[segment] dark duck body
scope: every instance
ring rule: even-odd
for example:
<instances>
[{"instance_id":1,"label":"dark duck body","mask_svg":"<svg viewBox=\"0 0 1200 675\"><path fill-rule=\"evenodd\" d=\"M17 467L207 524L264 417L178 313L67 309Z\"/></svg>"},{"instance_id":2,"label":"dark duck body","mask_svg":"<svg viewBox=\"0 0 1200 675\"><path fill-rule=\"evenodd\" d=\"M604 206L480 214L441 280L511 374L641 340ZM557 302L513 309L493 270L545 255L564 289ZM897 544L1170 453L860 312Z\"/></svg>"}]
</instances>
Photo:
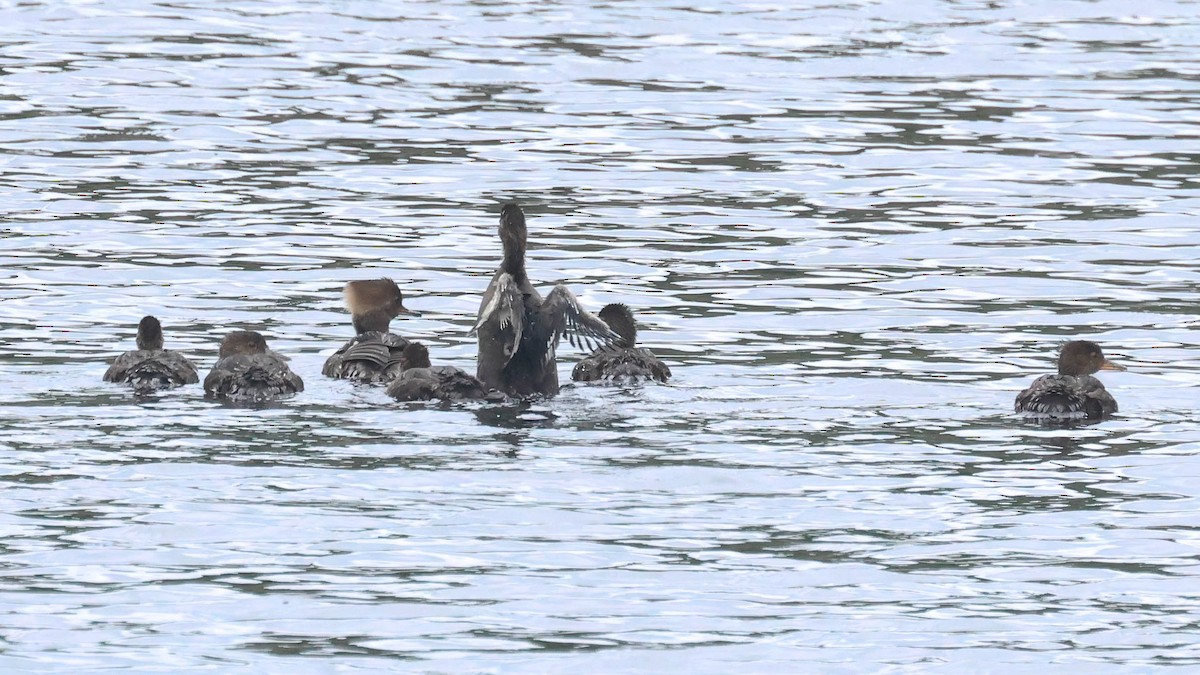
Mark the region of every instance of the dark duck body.
<instances>
[{"instance_id":1,"label":"dark duck body","mask_svg":"<svg viewBox=\"0 0 1200 675\"><path fill-rule=\"evenodd\" d=\"M488 389L481 381L458 368L447 366L431 366L427 348L419 343L410 343L404 350L402 358L404 369L388 387L387 394L396 400L405 401L437 400L450 401L481 399L489 397Z\"/></svg>"},{"instance_id":2,"label":"dark duck body","mask_svg":"<svg viewBox=\"0 0 1200 675\"><path fill-rule=\"evenodd\" d=\"M391 382L401 371L401 354L409 342L404 338L389 331L390 321L400 314L414 314L402 305L402 293L392 279L353 281L346 284L344 293L356 335L327 359L321 371L325 376L362 382Z\"/></svg>"},{"instance_id":3,"label":"dark duck body","mask_svg":"<svg viewBox=\"0 0 1200 675\"><path fill-rule=\"evenodd\" d=\"M146 393L199 382L198 374L193 364L180 353L162 348L164 344L161 324L155 316L144 316L139 323L136 340L137 350L126 352L117 357L102 377L105 381L130 384L137 393Z\"/></svg>"},{"instance_id":4,"label":"dark duck body","mask_svg":"<svg viewBox=\"0 0 1200 675\"><path fill-rule=\"evenodd\" d=\"M235 331L227 335L222 341L217 362L204 380L206 396L234 402L261 402L303 391L304 387L302 379L291 371L284 357L268 349L264 336L252 331Z\"/></svg>"},{"instance_id":5,"label":"dark duck body","mask_svg":"<svg viewBox=\"0 0 1200 675\"><path fill-rule=\"evenodd\" d=\"M670 368L648 349L636 347L636 323L630 309L625 304L615 303L604 306L598 314L620 338L613 344L600 347L576 364L572 372L572 380L587 382L601 382L617 384L630 384L648 380L666 382L671 376Z\"/></svg>"},{"instance_id":6,"label":"dark duck body","mask_svg":"<svg viewBox=\"0 0 1200 675\"><path fill-rule=\"evenodd\" d=\"M585 344L589 350L597 342L607 342L618 338L603 321L582 309L574 295L563 285L556 285L544 299L532 286L525 269L527 230L524 214L516 204L505 204L501 210L499 232L504 252L503 260L483 296L476 324L472 330L478 337L477 377L484 385L513 396L554 395L559 391L556 351L560 338L566 333L573 344Z\"/></svg>"},{"instance_id":7,"label":"dark duck body","mask_svg":"<svg viewBox=\"0 0 1200 675\"><path fill-rule=\"evenodd\" d=\"M1118 412L1117 402L1093 374L1101 370L1124 371L1124 367L1117 365L1105 358L1100 347L1094 341L1070 341L1061 348L1058 360L1058 373L1041 376L1015 398L1015 410L1030 419L1046 423L1068 423L1099 420Z\"/></svg>"}]
</instances>

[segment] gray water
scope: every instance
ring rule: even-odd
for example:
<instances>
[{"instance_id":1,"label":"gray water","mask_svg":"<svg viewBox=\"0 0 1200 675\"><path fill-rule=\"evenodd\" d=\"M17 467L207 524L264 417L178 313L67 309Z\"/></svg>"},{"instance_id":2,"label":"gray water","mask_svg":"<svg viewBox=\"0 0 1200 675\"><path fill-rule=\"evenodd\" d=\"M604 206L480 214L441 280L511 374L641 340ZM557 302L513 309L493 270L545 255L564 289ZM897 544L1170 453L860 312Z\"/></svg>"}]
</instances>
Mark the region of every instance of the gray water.
<instances>
[{"instance_id":1,"label":"gray water","mask_svg":"<svg viewBox=\"0 0 1200 675\"><path fill-rule=\"evenodd\" d=\"M102 1L0 4L0 626L0 672L618 672L947 672L1140 672L1200 664L1200 427L1196 419L1200 285L1200 4L1188 1L739 3L426 2L168 3ZM563 280L593 309L618 300L637 310L643 339L676 373L670 385L626 389L575 386L530 407L398 405L373 388L321 378L320 363L352 333L339 293L346 280L393 276L422 316L397 320L394 330L428 343L435 362L474 370L474 342L466 335L499 252L495 217L503 200L520 200L531 219L530 275L543 287ZM210 368L220 336L235 328L261 329L308 383L303 395L259 410L209 403L195 385L143 401L100 377L147 312L163 319L169 344ZM1044 429L1011 416L1013 395L1052 366L1056 347L1071 336L1095 339L1129 371L1104 375L1122 414L1085 429ZM578 353L563 344L559 366L564 380Z\"/></svg>"}]
</instances>

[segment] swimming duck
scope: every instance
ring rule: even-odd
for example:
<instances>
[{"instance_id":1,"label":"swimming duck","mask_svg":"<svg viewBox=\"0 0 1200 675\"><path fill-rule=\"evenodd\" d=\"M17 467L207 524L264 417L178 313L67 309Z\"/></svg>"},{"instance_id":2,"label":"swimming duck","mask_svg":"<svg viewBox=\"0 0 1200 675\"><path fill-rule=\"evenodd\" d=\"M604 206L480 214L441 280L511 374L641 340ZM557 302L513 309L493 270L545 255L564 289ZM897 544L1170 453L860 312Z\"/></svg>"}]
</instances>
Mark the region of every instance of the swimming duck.
<instances>
[{"instance_id":1,"label":"swimming duck","mask_svg":"<svg viewBox=\"0 0 1200 675\"><path fill-rule=\"evenodd\" d=\"M199 379L194 365L179 352L163 349L164 343L161 324L155 316L147 315L139 322L136 339L137 350L126 352L117 357L102 377L104 381L130 384L137 393L148 393L156 390L173 388L185 384L197 383Z\"/></svg>"},{"instance_id":2,"label":"swimming duck","mask_svg":"<svg viewBox=\"0 0 1200 675\"><path fill-rule=\"evenodd\" d=\"M302 379L291 371L287 364L285 357L269 349L263 335L253 331L235 331L228 334L221 343L217 362L204 380L205 396L237 402L259 402L303 391L304 387Z\"/></svg>"},{"instance_id":3,"label":"swimming duck","mask_svg":"<svg viewBox=\"0 0 1200 675\"><path fill-rule=\"evenodd\" d=\"M1066 342L1059 353L1057 374L1040 376L1026 389L1016 396L1015 410L1028 418L1046 422L1069 422L1101 419L1117 412L1117 402L1100 381L1091 375L1101 370L1125 371L1125 368L1112 362L1105 358L1099 345L1094 342L1083 340Z\"/></svg>"},{"instance_id":4,"label":"swimming duck","mask_svg":"<svg viewBox=\"0 0 1200 675\"><path fill-rule=\"evenodd\" d=\"M514 396L553 395L559 391L556 350L560 339L565 332L573 345L585 344L590 350L596 341L611 341L619 338L605 323L582 308L566 285L557 284L544 299L532 286L525 269L527 234L525 216L518 205L510 203L502 206L498 229L504 252L503 259L482 299L477 321L471 331L478 339L477 377L487 386Z\"/></svg>"},{"instance_id":5,"label":"swimming duck","mask_svg":"<svg viewBox=\"0 0 1200 675\"><path fill-rule=\"evenodd\" d=\"M344 296L351 314L356 336L328 358L321 372L326 376L363 382L391 382L402 370L400 359L401 352L408 344L407 340L389 331L390 321L400 314L416 314L403 306L401 289L390 279L350 281L344 288Z\"/></svg>"},{"instance_id":6,"label":"swimming duck","mask_svg":"<svg viewBox=\"0 0 1200 675\"><path fill-rule=\"evenodd\" d=\"M619 302L604 306L597 315L621 338L612 345L602 346L577 363L572 373L572 379L578 381L601 381L615 383L631 383L651 379L666 383L671 374L669 367L647 349L635 347L637 329L633 314L628 306Z\"/></svg>"},{"instance_id":7,"label":"swimming duck","mask_svg":"<svg viewBox=\"0 0 1200 675\"><path fill-rule=\"evenodd\" d=\"M387 389L387 395L401 401L434 400L452 401L484 398L488 396L488 390L479 380L458 368L447 366L431 367L427 348L423 344L414 342L407 345L402 354L403 370Z\"/></svg>"}]
</instances>

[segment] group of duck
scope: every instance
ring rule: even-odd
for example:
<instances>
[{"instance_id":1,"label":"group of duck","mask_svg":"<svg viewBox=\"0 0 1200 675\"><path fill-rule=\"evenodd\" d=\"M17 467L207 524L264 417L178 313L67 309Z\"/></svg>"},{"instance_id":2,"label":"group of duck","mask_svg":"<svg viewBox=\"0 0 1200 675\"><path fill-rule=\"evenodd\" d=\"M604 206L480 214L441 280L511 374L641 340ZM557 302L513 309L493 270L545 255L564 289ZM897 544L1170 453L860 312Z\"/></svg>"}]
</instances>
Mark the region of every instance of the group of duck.
<instances>
[{"instance_id":1,"label":"group of duck","mask_svg":"<svg viewBox=\"0 0 1200 675\"><path fill-rule=\"evenodd\" d=\"M556 352L561 337L592 352L574 366L573 380L610 383L667 382L671 369L650 351L636 346L636 324L630 308L623 304L609 304L594 315L584 310L567 286L557 285L543 298L532 285L526 272L527 225L519 205L503 205L498 225L504 256L482 298L477 320L471 331L478 339L477 371L475 377L455 367L431 365L427 347L390 332L390 321L401 314L414 314L404 306L401 289L390 279L352 281L345 285L345 297L356 335L327 359L322 372L329 377L386 385L388 395L398 400L504 400L539 395L550 396L559 392ZM1105 357L1096 342L1076 340L1065 343L1059 353L1057 373L1041 376L1015 398L1015 411L1038 422L1065 423L1100 420L1117 412L1117 402L1093 374L1101 370L1125 370ZM304 390L303 380L290 369L285 357L269 349L263 336L253 331L235 331L223 338L216 363L203 382L206 396L237 402L269 400ZM131 384L139 393L199 382L197 370L181 353L164 349L161 325L154 316L146 316L138 326L137 350L120 355L105 374L104 380Z\"/></svg>"},{"instance_id":2,"label":"group of duck","mask_svg":"<svg viewBox=\"0 0 1200 675\"><path fill-rule=\"evenodd\" d=\"M557 285L543 298L531 284L525 268L527 229L524 213L515 203L502 206L499 228L504 257L484 294L473 333L479 341L476 376L450 366L431 366L427 346L390 332L390 322L399 315L415 313L404 307L402 290L390 279L350 281L343 290L356 335L327 359L321 372L328 377L386 385L388 395L400 401L433 400L504 400L539 395L550 396L559 392L556 350L562 337L592 352L576 364L571 376L574 380L621 384L669 380L671 369L650 351L636 346L637 325L628 305L611 303L594 315L585 310L567 286ZM205 396L235 402L263 402L303 391L303 380L290 369L286 357L268 348L265 338L257 332L241 330L228 333L221 342L217 361L204 380ZM181 353L165 348L160 320L146 315L137 326L137 349L118 356L104 375L105 381L129 384L139 394L200 382L196 367Z\"/></svg>"}]
</instances>

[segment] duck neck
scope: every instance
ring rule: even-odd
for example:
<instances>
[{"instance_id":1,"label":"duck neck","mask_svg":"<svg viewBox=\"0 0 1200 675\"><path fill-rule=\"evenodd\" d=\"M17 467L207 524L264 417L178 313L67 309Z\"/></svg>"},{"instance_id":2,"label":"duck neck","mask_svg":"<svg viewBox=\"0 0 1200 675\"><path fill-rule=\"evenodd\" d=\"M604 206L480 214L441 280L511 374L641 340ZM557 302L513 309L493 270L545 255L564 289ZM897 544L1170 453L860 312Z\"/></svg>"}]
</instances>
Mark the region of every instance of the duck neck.
<instances>
[{"instance_id":1,"label":"duck neck","mask_svg":"<svg viewBox=\"0 0 1200 675\"><path fill-rule=\"evenodd\" d=\"M501 266L501 270L511 275L518 282L524 280L526 274L525 269L525 255L526 251L525 242L514 239L506 238L504 241L504 256Z\"/></svg>"},{"instance_id":2,"label":"duck neck","mask_svg":"<svg viewBox=\"0 0 1200 675\"><path fill-rule=\"evenodd\" d=\"M371 310L371 311L355 314L352 317L353 326L357 334L361 334L369 332L389 332L391 316L384 310Z\"/></svg>"},{"instance_id":3,"label":"duck neck","mask_svg":"<svg viewBox=\"0 0 1200 675\"><path fill-rule=\"evenodd\" d=\"M507 205L502 210L499 228L499 233L504 253L501 270L513 276L518 283L522 282L526 279L525 266L525 258L527 242L527 228L523 212L514 205Z\"/></svg>"}]
</instances>

